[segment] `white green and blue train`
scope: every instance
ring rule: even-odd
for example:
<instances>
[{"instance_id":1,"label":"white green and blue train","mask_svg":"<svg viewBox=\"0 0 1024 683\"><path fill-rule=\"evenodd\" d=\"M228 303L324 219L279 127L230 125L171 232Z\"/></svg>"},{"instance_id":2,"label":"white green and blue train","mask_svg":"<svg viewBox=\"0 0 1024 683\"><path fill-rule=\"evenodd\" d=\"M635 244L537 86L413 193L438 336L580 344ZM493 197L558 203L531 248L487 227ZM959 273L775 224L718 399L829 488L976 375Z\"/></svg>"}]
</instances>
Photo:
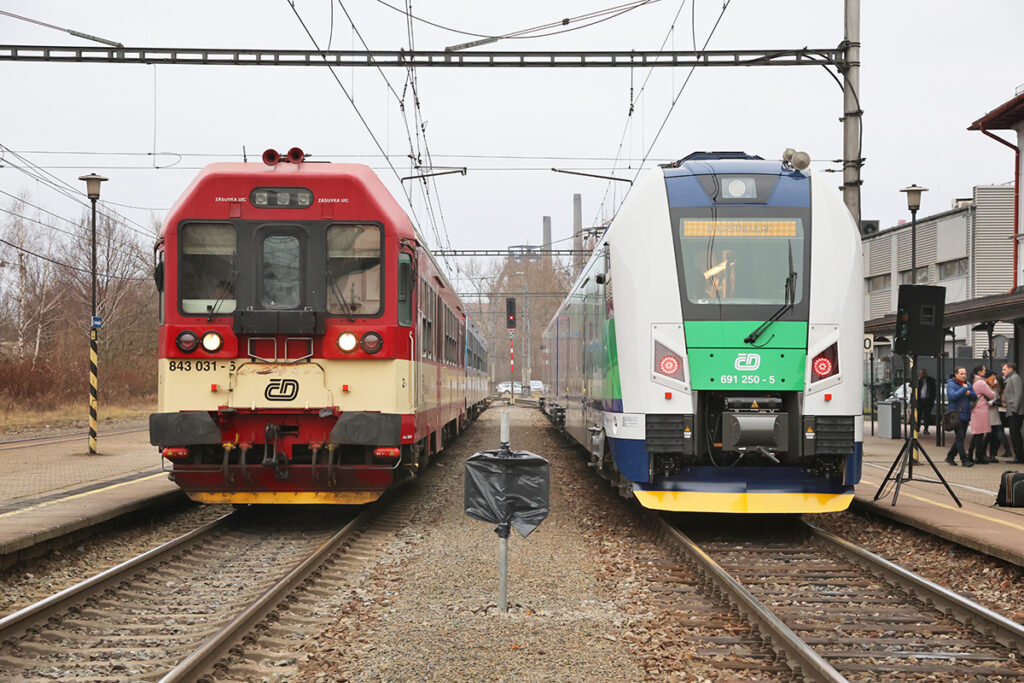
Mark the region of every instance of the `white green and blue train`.
<instances>
[{"instance_id":1,"label":"white green and blue train","mask_svg":"<svg viewBox=\"0 0 1024 683\"><path fill-rule=\"evenodd\" d=\"M780 162L732 152L692 154L679 161L647 172L639 178L546 330L543 345L546 392L540 404L548 417L590 452L592 467L646 507L665 510L743 513L795 513L839 511L849 506L861 474L863 422L861 395L863 273L859 230L829 177L806 170L806 154Z\"/></svg>"}]
</instances>

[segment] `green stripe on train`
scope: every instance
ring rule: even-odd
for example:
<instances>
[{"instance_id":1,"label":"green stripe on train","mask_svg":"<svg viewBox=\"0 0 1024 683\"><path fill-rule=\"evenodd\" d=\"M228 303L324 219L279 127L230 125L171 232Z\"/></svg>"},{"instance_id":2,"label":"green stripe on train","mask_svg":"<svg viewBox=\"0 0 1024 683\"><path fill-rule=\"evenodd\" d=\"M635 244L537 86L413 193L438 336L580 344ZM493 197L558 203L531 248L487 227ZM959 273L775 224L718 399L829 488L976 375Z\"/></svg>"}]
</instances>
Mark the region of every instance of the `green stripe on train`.
<instances>
[{"instance_id":1,"label":"green stripe on train","mask_svg":"<svg viewBox=\"0 0 1024 683\"><path fill-rule=\"evenodd\" d=\"M757 391L795 391L803 389L806 364L807 322L780 321L769 326L753 346L742 341L760 325L760 321L689 321L684 324L692 390Z\"/></svg>"},{"instance_id":2,"label":"green stripe on train","mask_svg":"<svg viewBox=\"0 0 1024 683\"><path fill-rule=\"evenodd\" d=\"M607 398L618 399L622 399L622 393L617 351L617 346L615 330L615 320L613 318L606 321L605 338L607 341L608 363L606 373L608 394Z\"/></svg>"}]
</instances>

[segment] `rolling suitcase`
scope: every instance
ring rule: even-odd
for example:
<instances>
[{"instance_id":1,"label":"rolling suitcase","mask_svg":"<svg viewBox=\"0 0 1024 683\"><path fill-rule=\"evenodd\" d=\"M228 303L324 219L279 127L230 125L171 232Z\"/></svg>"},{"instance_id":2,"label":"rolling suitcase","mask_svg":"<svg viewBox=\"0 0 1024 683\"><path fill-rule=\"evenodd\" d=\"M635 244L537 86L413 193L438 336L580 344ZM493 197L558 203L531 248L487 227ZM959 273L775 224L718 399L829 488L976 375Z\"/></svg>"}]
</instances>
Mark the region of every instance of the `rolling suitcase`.
<instances>
[{"instance_id":1,"label":"rolling suitcase","mask_svg":"<svg viewBox=\"0 0 1024 683\"><path fill-rule=\"evenodd\" d=\"M999 488L997 495L996 505L1010 507L1024 507L1024 472L1006 471L1001 475Z\"/></svg>"}]
</instances>

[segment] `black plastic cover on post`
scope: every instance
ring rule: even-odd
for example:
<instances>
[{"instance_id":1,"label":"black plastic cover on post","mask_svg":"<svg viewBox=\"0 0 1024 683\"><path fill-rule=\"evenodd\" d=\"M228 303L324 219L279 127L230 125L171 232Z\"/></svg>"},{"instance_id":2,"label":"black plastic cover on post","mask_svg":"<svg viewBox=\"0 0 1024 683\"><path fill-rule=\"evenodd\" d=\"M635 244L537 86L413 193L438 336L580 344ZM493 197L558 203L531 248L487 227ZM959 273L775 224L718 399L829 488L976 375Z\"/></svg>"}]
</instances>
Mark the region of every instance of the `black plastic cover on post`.
<instances>
[{"instance_id":1,"label":"black plastic cover on post","mask_svg":"<svg viewBox=\"0 0 1024 683\"><path fill-rule=\"evenodd\" d=\"M509 524L525 538L542 523L549 513L549 462L541 456L525 451L502 450L478 452L466 460L465 467L464 501L466 514L474 519L497 524L499 536L508 533Z\"/></svg>"}]
</instances>

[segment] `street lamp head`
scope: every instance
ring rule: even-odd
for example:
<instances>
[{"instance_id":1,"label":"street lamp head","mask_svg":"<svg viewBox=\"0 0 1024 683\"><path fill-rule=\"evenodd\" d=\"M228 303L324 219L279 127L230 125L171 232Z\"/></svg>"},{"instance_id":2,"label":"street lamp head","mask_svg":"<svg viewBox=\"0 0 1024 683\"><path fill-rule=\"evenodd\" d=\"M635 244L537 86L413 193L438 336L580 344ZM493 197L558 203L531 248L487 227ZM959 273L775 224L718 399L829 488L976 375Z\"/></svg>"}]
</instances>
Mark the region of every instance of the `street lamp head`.
<instances>
[{"instance_id":1,"label":"street lamp head","mask_svg":"<svg viewBox=\"0 0 1024 683\"><path fill-rule=\"evenodd\" d=\"M916 212L920 207L922 193L929 190L924 187L913 185L903 188L899 191L906 193L907 197L908 209L912 212Z\"/></svg>"},{"instance_id":2,"label":"street lamp head","mask_svg":"<svg viewBox=\"0 0 1024 683\"><path fill-rule=\"evenodd\" d=\"M86 182L87 188L87 194L90 200L94 200L98 199L100 195L100 184L103 182L108 180L108 178L92 173L91 174L79 177L79 180Z\"/></svg>"}]
</instances>

